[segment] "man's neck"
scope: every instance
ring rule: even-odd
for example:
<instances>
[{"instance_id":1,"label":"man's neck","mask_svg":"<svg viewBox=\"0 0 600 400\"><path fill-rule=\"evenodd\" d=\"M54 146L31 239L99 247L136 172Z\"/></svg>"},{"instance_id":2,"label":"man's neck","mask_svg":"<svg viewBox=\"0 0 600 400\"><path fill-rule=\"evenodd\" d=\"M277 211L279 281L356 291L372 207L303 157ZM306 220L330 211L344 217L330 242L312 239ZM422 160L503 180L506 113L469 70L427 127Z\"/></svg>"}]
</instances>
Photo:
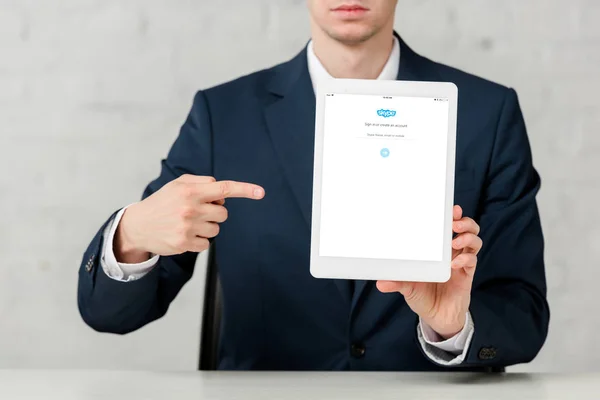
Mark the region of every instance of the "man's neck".
<instances>
[{"instance_id":1,"label":"man's neck","mask_svg":"<svg viewBox=\"0 0 600 400\"><path fill-rule=\"evenodd\" d=\"M315 54L323 66L332 77L337 78L362 79L376 79L380 74L389 58L393 45L393 30L383 32L383 30L366 41L359 44L349 45L340 42L330 37L320 30L314 29L312 36L313 48Z\"/></svg>"}]
</instances>

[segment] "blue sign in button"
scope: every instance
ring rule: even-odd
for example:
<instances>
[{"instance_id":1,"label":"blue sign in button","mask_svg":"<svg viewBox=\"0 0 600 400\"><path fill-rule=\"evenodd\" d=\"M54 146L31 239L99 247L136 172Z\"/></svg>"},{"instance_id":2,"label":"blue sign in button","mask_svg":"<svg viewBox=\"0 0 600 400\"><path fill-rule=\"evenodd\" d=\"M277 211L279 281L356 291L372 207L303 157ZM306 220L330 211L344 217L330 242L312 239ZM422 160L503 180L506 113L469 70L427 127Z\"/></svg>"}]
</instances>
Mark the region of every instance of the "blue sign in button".
<instances>
[{"instance_id":1,"label":"blue sign in button","mask_svg":"<svg viewBox=\"0 0 600 400\"><path fill-rule=\"evenodd\" d=\"M381 148L380 154L382 157L387 158L390 154L390 152L388 148L383 148L382 150Z\"/></svg>"}]
</instances>

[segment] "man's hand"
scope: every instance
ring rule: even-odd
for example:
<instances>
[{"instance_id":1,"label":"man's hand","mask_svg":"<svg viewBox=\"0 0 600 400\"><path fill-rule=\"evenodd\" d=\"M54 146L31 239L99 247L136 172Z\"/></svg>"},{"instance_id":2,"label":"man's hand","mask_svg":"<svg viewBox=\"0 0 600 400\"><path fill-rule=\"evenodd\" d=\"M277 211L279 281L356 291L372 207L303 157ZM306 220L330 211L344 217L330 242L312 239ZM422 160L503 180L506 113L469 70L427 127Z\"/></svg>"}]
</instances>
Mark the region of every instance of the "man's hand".
<instances>
[{"instance_id":1,"label":"man's hand","mask_svg":"<svg viewBox=\"0 0 600 400\"><path fill-rule=\"evenodd\" d=\"M139 263L147 260L150 253L165 256L184 253L188 251L200 252L209 248L209 240L219 233L219 224L225 221L228 216L227 210L224 206L225 199L233 197L261 200L265 193L263 188L254 184L231 181L216 181L213 177L184 175L170 182L158 191L144 200L129 207L124 213L116 232L114 243L115 254L118 261L126 263Z\"/></svg>"},{"instance_id":2,"label":"man's hand","mask_svg":"<svg viewBox=\"0 0 600 400\"><path fill-rule=\"evenodd\" d=\"M472 218L462 217L462 210L460 206L454 206L453 213L453 230L457 235L452 242L452 269L450 279L444 283L410 282L378 281L377 286L382 293L399 292L404 296L409 307L428 325L442 337L446 339L454 336L462 330L466 322L466 315L469 309L472 283L477 261L477 255L482 246L482 240L478 237L479 231L479 226Z\"/></svg>"}]
</instances>

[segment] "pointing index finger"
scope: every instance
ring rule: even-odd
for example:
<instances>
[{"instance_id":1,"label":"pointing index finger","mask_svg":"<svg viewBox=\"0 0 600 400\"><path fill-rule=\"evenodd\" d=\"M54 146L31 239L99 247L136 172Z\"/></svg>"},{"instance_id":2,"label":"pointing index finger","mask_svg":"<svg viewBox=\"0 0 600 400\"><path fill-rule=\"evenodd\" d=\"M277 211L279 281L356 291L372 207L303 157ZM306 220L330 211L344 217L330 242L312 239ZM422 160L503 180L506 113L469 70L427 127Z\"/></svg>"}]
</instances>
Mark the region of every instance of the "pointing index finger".
<instances>
[{"instance_id":1,"label":"pointing index finger","mask_svg":"<svg viewBox=\"0 0 600 400\"><path fill-rule=\"evenodd\" d=\"M207 184L203 186L200 196L201 200L205 202L211 202L228 198L245 198L258 200L263 198L265 192L263 188L257 185L249 183L226 180Z\"/></svg>"}]
</instances>

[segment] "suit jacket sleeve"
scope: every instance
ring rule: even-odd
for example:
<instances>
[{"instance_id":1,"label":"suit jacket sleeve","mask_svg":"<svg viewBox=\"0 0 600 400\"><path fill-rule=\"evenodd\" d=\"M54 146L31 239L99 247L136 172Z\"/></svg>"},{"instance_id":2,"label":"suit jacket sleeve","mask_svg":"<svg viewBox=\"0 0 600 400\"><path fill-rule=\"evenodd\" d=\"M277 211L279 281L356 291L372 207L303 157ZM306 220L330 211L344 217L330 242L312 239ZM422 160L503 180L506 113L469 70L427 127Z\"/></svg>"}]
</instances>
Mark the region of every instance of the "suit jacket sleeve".
<instances>
[{"instance_id":1,"label":"suit jacket sleeve","mask_svg":"<svg viewBox=\"0 0 600 400\"><path fill-rule=\"evenodd\" d=\"M78 306L81 316L88 325L97 331L124 334L135 330L163 316L171 303L183 286L192 276L197 253L185 253L180 255L160 258L155 268L141 279L129 282L120 282L109 278L101 269L100 262L104 227L115 217L116 211L99 230L89 245L85 253L79 270L78 291ZM197 92L192 108L183 126L166 159L162 161L160 176L148 185L141 198L149 197L167 183L184 174L205 175L212 175L211 127L206 99L203 92Z\"/></svg>"},{"instance_id":2,"label":"suit jacket sleeve","mask_svg":"<svg viewBox=\"0 0 600 400\"><path fill-rule=\"evenodd\" d=\"M532 164L531 152L522 115L516 93L511 89L507 93L499 120L479 212L480 235L484 243L474 280L470 310L475 328L469 351L463 366L503 366L530 361L536 356L543 344L547 335L549 320L549 308L546 298L546 285L543 254L544 244L539 215L535 198L540 186L540 179Z\"/></svg>"}]
</instances>

